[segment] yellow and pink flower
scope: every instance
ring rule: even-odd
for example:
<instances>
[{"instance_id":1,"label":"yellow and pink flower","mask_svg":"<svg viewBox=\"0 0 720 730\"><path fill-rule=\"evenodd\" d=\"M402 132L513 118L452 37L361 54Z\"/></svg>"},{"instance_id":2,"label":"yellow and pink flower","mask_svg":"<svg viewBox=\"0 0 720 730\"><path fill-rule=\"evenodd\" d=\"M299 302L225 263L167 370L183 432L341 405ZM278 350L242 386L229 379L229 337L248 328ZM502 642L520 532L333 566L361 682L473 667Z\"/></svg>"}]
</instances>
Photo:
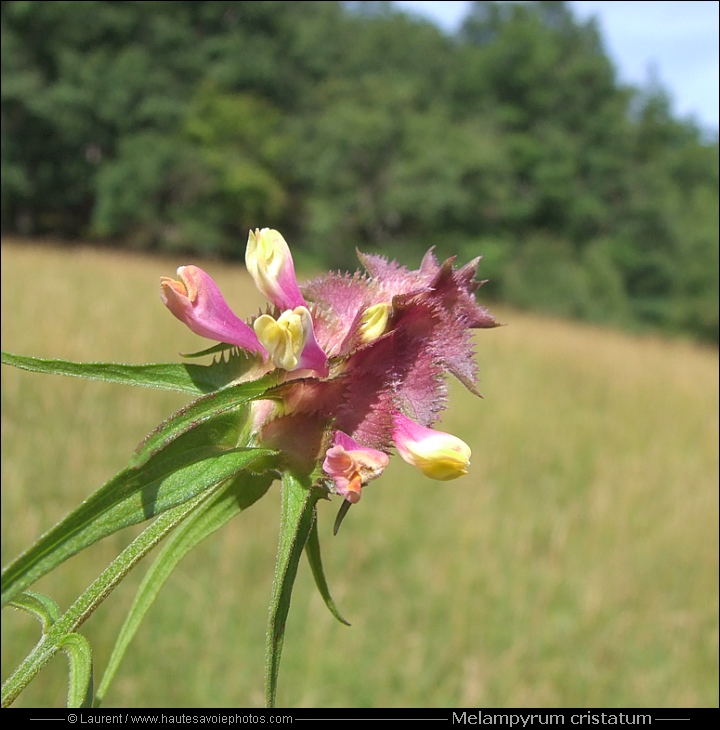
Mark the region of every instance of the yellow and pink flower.
<instances>
[{"instance_id":1,"label":"yellow and pink flower","mask_svg":"<svg viewBox=\"0 0 720 730\"><path fill-rule=\"evenodd\" d=\"M300 287L288 245L277 231L264 229L249 233L245 264L258 288L275 308L245 324L232 313L211 278L195 266L178 269L181 282L162 279L163 300L174 315L199 335L237 346L257 356L259 368L285 370L284 384L274 392L277 407L261 409L265 419L257 423L258 441L280 445L293 463L303 464L351 504L359 500L363 486L380 475L388 463L388 452L395 446L402 458L433 479L448 480L467 474L471 449L457 437L431 428L445 405L447 394L446 373L454 375L475 394L477 373L471 335L472 329L497 327L494 317L476 303L474 294L481 283L475 279L479 258L456 270L452 258L441 264L430 249L415 272L377 255L358 255L367 272L352 275L326 274Z\"/></svg>"}]
</instances>

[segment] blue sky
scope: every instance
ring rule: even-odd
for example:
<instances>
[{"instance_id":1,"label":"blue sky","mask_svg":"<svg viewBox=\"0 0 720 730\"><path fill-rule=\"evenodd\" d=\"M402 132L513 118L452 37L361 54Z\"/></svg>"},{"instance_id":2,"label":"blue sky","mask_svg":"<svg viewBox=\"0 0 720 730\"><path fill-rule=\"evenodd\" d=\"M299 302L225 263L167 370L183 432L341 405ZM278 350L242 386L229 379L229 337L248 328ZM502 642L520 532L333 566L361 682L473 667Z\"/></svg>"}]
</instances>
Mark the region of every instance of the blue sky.
<instances>
[{"instance_id":1,"label":"blue sky","mask_svg":"<svg viewBox=\"0 0 720 730\"><path fill-rule=\"evenodd\" d=\"M704 128L717 133L719 124L719 89L720 81L718 53L719 39L719 3L715 0L663 0L635 0L614 1L572 0L569 5L581 20L597 16L607 53L615 64L621 82L642 85L648 80L650 68L654 69L662 85L669 92L674 113L681 117L692 117ZM456 29L471 5L469 1L445 0L441 1L397 0L396 5L434 20L445 29L451 31Z\"/></svg>"}]
</instances>

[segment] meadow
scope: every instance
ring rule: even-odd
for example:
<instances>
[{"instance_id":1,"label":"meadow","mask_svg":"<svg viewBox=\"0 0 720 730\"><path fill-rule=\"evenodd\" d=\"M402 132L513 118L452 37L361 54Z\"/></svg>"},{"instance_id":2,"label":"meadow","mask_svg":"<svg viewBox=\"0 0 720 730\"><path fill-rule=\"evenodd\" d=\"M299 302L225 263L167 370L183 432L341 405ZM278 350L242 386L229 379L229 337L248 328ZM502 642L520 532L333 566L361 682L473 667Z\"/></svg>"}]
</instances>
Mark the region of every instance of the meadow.
<instances>
[{"instance_id":1,"label":"meadow","mask_svg":"<svg viewBox=\"0 0 720 730\"><path fill-rule=\"evenodd\" d=\"M482 401L454 384L441 428L464 438L474 452L469 476L450 483L431 482L396 457L382 478L369 486L334 538L330 533L338 502L320 503L320 530L326 574L336 602L352 626L341 626L324 607L304 561L300 567L285 641L277 704L292 707L690 707L718 705L718 351L689 342L638 335L492 308L507 326L477 334ZM165 586L129 651L106 701L106 707L254 707L263 703L264 636L279 522L278 486L247 514L240 515L189 555ZM123 466L142 437L189 398L178 394L2 369L2 562L6 563ZM2 250L2 349L29 355L98 361L163 362L206 346L165 311L158 297L158 279L190 261L5 241ZM35 585L66 608L138 529L117 534L71 560ZM145 566L141 564L82 628L94 648L98 679ZM254 313L263 303L241 266L195 261L211 273L240 317ZM38 640L39 624L8 608L2 614L2 679ZM17 706L64 705L67 660L59 654L20 697Z\"/></svg>"}]
</instances>

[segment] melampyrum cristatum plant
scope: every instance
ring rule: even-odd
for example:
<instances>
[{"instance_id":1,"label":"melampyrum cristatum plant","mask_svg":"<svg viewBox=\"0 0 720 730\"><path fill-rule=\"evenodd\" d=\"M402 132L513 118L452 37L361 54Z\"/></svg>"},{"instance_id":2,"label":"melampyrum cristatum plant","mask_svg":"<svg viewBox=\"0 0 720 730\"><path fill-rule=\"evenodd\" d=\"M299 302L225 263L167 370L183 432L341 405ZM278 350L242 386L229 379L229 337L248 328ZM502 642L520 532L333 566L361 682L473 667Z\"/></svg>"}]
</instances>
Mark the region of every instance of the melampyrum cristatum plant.
<instances>
[{"instance_id":1,"label":"melampyrum cristatum plant","mask_svg":"<svg viewBox=\"0 0 720 730\"><path fill-rule=\"evenodd\" d=\"M471 450L461 439L432 428L446 402L446 373L454 375L474 394L476 375L470 330L497 326L493 317L475 302L477 260L456 269L452 259L440 264L430 250L414 272L377 255L359 255L366 274L328 274L299 286L288 244L276 230L250 231L245 262L256 285L269 302L266 312L245 323L232 312L211 277L197 266L180 266L177 279L161 278L161 299L175 317L197 334L220 343L179 363L139 365L80 363L3 354L3 363L38 372L78 376L132 385L179 390L197 398L157 427L139 446L127 466L2 571L2 602L34 614L44 626L41 640L3 686L3 706L9 705L55 652L65 650L70 662L69 707L98 707L145 612L176 564L199 542L262 497L276 479L282 483L280 539L271 600L266 653L266 703L274 707L285 624L298 561L305 550L319 591L332 614L344 622L331 598L322 568L316 520L316 502L336 496L341 500L335 531L351 506L360 502L365 485L383 475L392 449L431 479L452 480L467 473ZM151 524L114 560L63 615L51 599L26 588L69 557L119 529L148 520ZM139 560L163 540L164 544L139 589L99 687L94 688L90 645L77 629ZM207 366L191 361L200 356L214 356Z\"/></svg>"}]
</instances>

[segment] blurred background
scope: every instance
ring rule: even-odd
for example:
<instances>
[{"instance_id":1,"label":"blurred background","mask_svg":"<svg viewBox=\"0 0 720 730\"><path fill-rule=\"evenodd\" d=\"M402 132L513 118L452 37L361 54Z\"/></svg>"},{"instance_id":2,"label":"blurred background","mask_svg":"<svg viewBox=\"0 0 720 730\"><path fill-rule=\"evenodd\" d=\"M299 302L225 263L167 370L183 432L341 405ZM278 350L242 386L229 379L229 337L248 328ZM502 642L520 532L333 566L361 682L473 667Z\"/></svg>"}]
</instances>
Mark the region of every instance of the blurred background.
<instances>
[{"instance_id":1,"label":"blurred background","mask_svg":"<svg viewBox=\"0 0 720 730\"><path fill-rule=\"evenodd\" d=\"M635 88L621 81L594 16L581 19L566 3L462 3L467 13L452 34L384 2L122 2L10 2L2 4L2 232L81 239L139 250L178 252L242 259L248 229L272 223L308 261L320 266L355 267L355 246L416 260L433 244L445 255L484 256L488 296L519 306L572 317L685 332L718 342L718 130L674 115L671 97L656 74Z\"/></svg>"},{"instance_id":2,"label":"blurred background","mask_svg":"<svg viewBox=\"0 0 720 730\"><path fill-rule=\"evenodd\" d=\"M208 2L6 2L2 4L2 349L31 355L85 360L166 361L203 346L159 305L156 283L180 264L199 263L212 274L241 318L262 304L241 264L249 228L269 226L284 232L302 275L328 267L356 269L355 249L383 253L415 266L429 247L463 262L482 253L480 300L509 326L477 335L484 401L469 401L459 386L440 427L464 438L474 450L471 475L451 484L433 483L395 462L333 537L328 533L337 505L321 505L321 534L329 583L352 628L334 623L302 567L285 644L278 703L293 706L716 706L718 702L718 121L678 112L660 71L635 84L619 69L601 20L577 3ZM108 706L261 706L264 629L277 536L276 491L197 549L182 563L149 615L108 698ZM117 471L146 432L187 401L181 396L6 370L2 380L3 564ZM118 534L77 557L38 584L65 608L130 537ZM138 570L85 626L101 669L143 570ZM38 639L32 619L3 612L3 678ZM18 704L63 704L65 660L58 656ZM408 6L462 6L453 20L429 21ZM716 26L717 3L691 3L705 7Z\"/></svg>"}]
</instances>

